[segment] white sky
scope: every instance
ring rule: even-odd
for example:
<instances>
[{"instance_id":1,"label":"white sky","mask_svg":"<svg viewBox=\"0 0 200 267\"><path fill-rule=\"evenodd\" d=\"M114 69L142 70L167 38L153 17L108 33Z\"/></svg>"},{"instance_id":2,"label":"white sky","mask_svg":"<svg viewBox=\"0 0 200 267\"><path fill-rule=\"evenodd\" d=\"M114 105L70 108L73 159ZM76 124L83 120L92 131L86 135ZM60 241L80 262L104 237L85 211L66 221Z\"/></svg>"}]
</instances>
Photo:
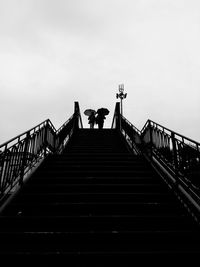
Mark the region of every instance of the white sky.
<instances>
[{"instance_id":1,"label":"white sky","mask_svg":"<svg viewBox=\"0 0 200 267\"><path fill-rule=\"evenodd\" d=\"M88 127L87 118L82 112L87 108L95 108L106 107L111 111L104 125L110 128L119 84L123 83L128 96L124 101L124 116L141 130L147 119L151 119L169 128L195 140L200 141L200 52L200 0L194 0L0 0L0 144L49 118L57 129L72 115L74 107L74 101L78 101L81 109L84 126Z\"/></svg>"}]
</instances>

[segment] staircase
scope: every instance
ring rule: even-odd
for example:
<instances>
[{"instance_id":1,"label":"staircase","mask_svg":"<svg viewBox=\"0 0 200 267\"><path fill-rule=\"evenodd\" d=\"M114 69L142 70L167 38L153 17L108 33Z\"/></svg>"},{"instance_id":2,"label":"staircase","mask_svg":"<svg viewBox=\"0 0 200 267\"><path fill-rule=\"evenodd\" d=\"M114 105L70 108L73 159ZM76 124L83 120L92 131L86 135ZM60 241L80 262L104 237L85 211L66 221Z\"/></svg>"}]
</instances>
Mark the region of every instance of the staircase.
<instances>
[{"instance_id":1,"label":"staircase","mask_svg":"<svg viewBox=\"0 0 200 267\"><path fill-rule=\"evenodd\" d=\"M200 237L199 226L173 194L166 184L151 167L142 156L131 154L117 130L107 129L101 130L79 129L61 155L50 155L5 208L0 217L0 256L45 256L63 256L76 259L81 257L86 258L92 255L100 260L107 256L113 258L131 256L135 258L166 256L171 257L192 257L200 255Z\"/></svg>"}]
</instances>

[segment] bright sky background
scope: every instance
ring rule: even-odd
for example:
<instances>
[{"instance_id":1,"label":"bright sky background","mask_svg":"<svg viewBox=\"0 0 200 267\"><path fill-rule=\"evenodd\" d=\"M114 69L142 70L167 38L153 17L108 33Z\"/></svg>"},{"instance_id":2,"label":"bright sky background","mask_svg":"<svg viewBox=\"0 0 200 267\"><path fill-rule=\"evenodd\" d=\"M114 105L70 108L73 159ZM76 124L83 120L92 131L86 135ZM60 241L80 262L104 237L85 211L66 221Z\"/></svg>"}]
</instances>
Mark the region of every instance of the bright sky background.
<instances>
[{"instance_id":1,"label":"bright sky background","mask_svg":"<svg viewBox=\"0 0 200 267\"><path fill-rule=\"evenodd\" d=\"M200 142L200 0L194 0L0 0L0 144L49 118L57 129L72 115L74 108L74 101L78 101L81 109L84 126L88 127L87 118L83 113L85 109L107 107L110 111L104 127L111 127L118 85L123 83L128 96L124 101L124 116L141 130L147 119L151 119L171 129Z\"/></svg>"}]
</instances>

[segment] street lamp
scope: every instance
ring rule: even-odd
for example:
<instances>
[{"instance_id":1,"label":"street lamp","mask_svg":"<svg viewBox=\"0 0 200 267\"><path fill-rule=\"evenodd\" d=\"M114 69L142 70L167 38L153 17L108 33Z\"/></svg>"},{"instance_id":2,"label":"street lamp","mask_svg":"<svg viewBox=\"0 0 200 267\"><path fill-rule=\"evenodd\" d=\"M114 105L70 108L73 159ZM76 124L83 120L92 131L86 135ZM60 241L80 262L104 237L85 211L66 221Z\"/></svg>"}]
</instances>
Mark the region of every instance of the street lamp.
<instances>
[{"instance_id":1,"label":"street lamp","mask_svg":"<svg viewBox=\"0 0 200 267\"><path fill-rule=\"evenodd\" d=\"M119 93L116 94L116 97L117 99L120 98L121 104L121 114L123 117L123 115L122 100L126 98L127 97L127 93L124 94L124 84L120 84L119 87Z\"/></svg>"}]
</instances>

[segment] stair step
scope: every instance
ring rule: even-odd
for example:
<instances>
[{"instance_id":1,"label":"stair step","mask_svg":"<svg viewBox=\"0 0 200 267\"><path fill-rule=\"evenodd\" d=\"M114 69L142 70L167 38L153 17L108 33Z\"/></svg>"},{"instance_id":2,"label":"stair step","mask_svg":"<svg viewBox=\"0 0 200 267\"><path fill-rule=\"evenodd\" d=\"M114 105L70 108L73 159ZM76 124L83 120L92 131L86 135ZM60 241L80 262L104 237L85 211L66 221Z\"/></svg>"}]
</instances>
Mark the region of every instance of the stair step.
<instances>
[{"instance_id":1,"label":"stair step","mask_svg":"<svg viewBox=\"0 0 200 267\"><path fill-rule=\"evenodd\" d=\"M106 175L106 172L111 173L116 173L118 172L122 174L123 173L128 174L132 173L133 175L137 174L141 176L142 175L149 175L149 177L152 173L152 171L148 169L145 169L145 168L141 170L141 167L129 166L117 166L93 165L91 166L87 164L88 165L81 165L83 166L76 164L69 166L68 165L58 166L54 166L54 168L50 168L42 171L39 173L58 173L58 174L62 172L62 173L75 172L73 173L80 172L89 172L89 173L93 172L97 173L96 172L102 173Z\"/></svg>"},{"instance_id":2,"label":"stair step","mask_svg":"<svg viewBox=\"0 0 200 267\"><path fill-rule=\"evenodd\" d=\"M33 200L36 202L46 202L50 201L61 202L77 202L75 201L82 202L133 202L137 201L156 202L170 202L174 203L175 201L175 197L166 193L158 193L160 192L154 193L149 192L143 193L145 192L135 193L104 193L106 192L100 193L88 193L80 192L82 193L72 192L65 193L51 192L43 192L37 193L39 192L28 192L24 191L23 194L18 195L16 201L29 201Z\"/></svg>"},{"instance_id":3,"label":"stair step","mask_svg":"<svg viewBox=\"0 0 200 267\"><path fill-rule=\"evenodd\" d=\"M118 215L90 216L86 215L72 216L61 216L56 215L46 216L24 216L19 214L19 216L6 216L0 218L0 226L1 224L0 232L19 232L23 233L29 231L33 232L42 231L52 232L57 231L64 232L62 231L75 232L80 232L99 231L97 232L108 231L148 231L152 230L163 231L174 230L172 231L188 230L188 228L191 230L199 230L194 222L188 217L184 215L169 214L155 215L147 215L149 214L133 216L135 215Z\"/></svg>"},{"instance_id":4,"label":"stair step","mask_svg":"<svg viewBox=\"0 0 200 267\"><path fill-rule=\"evenodd\" d=\"M88 203L79 202L71 203L56 203L54 202L44 203L27 202L19 204L20 203L13 204L7 209L4 215L17 215L19 214L25 216L36 215L38 216L43 215L48 216L52 214L59 215L120 215L125 215L160 214L158 215L167 214L184 214L184 211L179 207L174 207L172 203L122 203L118 202L112 203L107 202L103 203L96 202Z\"/></svg>"},{"instance_id":5,"label":"stair step","mask_svg":"<svg viewBox=\"0 0 200 267\"><path fill-rule=\"evenodd\" d=\"M126 162L120 162L122 161L116 162L103 161L97 162L87 161L83 162L83 161L78 162L77 160L71 161L66 160L66 161L61 162L60 160L59 162L54 164L53 168L57 169L58 168L64 168L66 169L71 168L73 169L78 167L79 168L83 168L83 169L87 168L88 169L92 168L96 169L101 168L110 168L108 169L115 168L119 169L124 168L128 168L133 170L135 169L139 169L143 168L145 169L143 170L153 171L148 167L145 168L145 166L141 163L142 164L137 163L137 164L130 161L131 162L124 161ZM45 171L47 169L46 167ZM47 167L49 167L48 165Z\"/></svg>"},{"instance_id":6,"label":"stair step","mask_svg":"<svg viewBox=\"0 0 200 267\"><path fill-rule=\"evenodd\" d=\"M123 232L114 231L110 232L98 233L94 232L86 233L53 232L25 233L22 235L18 233L12 234L7 233L1 234L0 238L4 244L1 248L1 254L5 251L23 253L36 254L41 252L47 254L55 253L68 254L87 253L87 255L98 253L99 254L108 254L110 253L114 254L149 253L159 254L164 252L167 253L180 253L184 254L193 253L199 253L200 246L199 241L194 232L190 231L186 232L174 232L168 231L164 233L157 231L131 232Z\"/></svg>"},{"instance_id":7,"label":"stair step","mask_svg":"<svg viewBox=\"0 0 200 267\"><path fill-rule=\"evenodd\" d=\"M50 172L49 170L45 172L45 175L51 177L59 176L60 177L68 177L72 176L81 177L85 176L89 177L94 176L98 177L101 176L105 176L128 177L136 177L151 176L151 173L146 171L136 170L134 171L124 170L101 170L103 169L95 170L80 170L76 169L72 170L63 170L59 169L55 170L53 168Z\"/></svg>"},{"instance_id":8,"label":"stair step","mask_svg":"<svg viewBox=\"0 0 200 267\"><path fill-rule=\"evenodd\" d=\"M82 184L84 183L85 185L90 184L119 184L117 185L124 184L162 184L162 181L151 176L143 177L114 177L110 176L104 177L98 177L94 176L88 177L59 177L61 176L53 177L47 177L41 174L38 174L37 176L32 179L29 180L29 185L34 184L40 183L41 185L46 184L56 184L54 183L63 184Z\"/></svg>"},{"instance_id":9,"label":"stair step","mask_svg":"<svg viewBox=\"0 0 200 267\"><path fill-rule=\"evenodd\" d=\"M29 192L45 192L72 193L72 192L77 193L127 193L148 192L155 193L159 191L163 191L163 187L159 185L153 184L128 184L124 185L120 184L89 184L46 184L42 185L42 184L37 185L33 184L30 186L26 185L26 191Z\"/></svg>"}]
</instances>

